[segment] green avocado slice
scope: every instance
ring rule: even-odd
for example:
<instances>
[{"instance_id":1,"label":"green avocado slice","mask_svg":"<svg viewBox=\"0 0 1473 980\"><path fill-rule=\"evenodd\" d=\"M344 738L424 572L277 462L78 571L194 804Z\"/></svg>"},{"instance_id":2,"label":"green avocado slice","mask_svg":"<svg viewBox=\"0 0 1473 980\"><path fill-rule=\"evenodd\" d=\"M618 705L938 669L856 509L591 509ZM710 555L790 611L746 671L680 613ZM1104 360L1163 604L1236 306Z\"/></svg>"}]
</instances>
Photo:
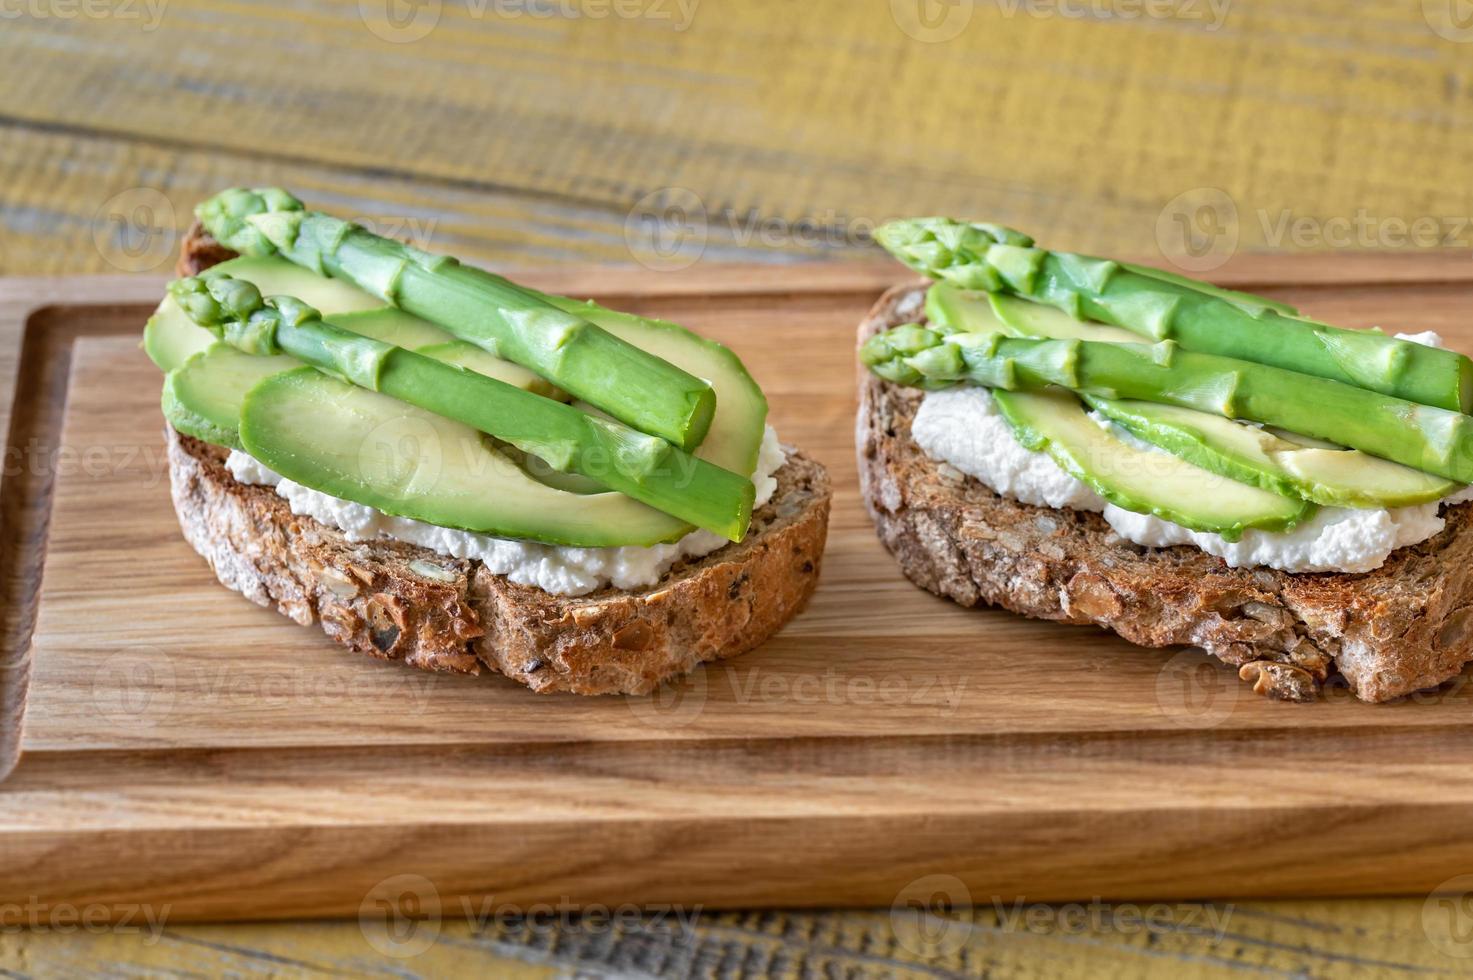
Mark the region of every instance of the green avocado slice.
<instances>
[{"instance_id":1,"label":"green avocado slice","mask_svg":"<svg viewBox=\"0 0 1473 980\"><path fill-rule=\"evenodd\" d=\"M1014 336L1140 344L1145 342L1140 336L1116 327L1079 321L1058 309L1001 294L991 294L967 291L946 283L935 283L927 293L926 309L929 320L955 330L970 333L999 332Z\"/></svg>"},{"instance_id":2,"label":"green avocado slice","mask_svg":"<svg viewBox=\"0 0 1473 980\"><path fill-rule=\"evenodd\" d=\"M709 431L693 455L734 472L752 474L764 436L768 407L767 400L738 357L729 348L672 323L608 309L593 303L550 295L551 304L585 318L626 341L660 357L691 374L710 382L716 394L717 406Z\"/></svg>"},{"instance_id":3,"label":"green avocado slice","mask_svg":"<svg viewBox=\"0 0 1473 980\"><path fill-rule=\"evenodd\" d=\"M224 343L217 342L196 353L166 375L162 398L163 413L171 425L180 432L210 443L236 449L242 448L238 432L240 409L247 392L266 377L303 366L296 359L286 356L256 356L244 353Z\"/></svg>"},{"instance_id":4,"label":"green avocado slice","mask_svg":"<svg viewBox=\"0 0 1473 980\"><path fill-rule=\"evenodd\" d=\"M1292 493L1323 505L1353 508L1404 507L1436 501L1458 490L1458 483L1354 450L1322 443L1201 412L1142 401L1085 397L1092 408L1143 440L1216 473L1280 493Z\"/></svg>"},{"instance_id":5,"label":"green avocado slice","mask_svg":"<svg viewBox=\"0 0 1473 980\"><path fill-rule=\"evenodd\" d=\"M690 531L690 526L619 493L578 494L556 489L532 478L473 428L378 393L333 379L309 367L269 376L246 393L238 428L243 449L268 467L305 486L397 516L489 535L581 547L651 545L677 539Z\"/></svg>"},{"instance_id":6,"label":"green avocado slice","mask_svg":"<svg viewBox=\"0 0 1473 980\"><path fill-rule=\"evenodd\" d=\"M1137 447L1116 437L1094 421L1074 394L1060 390L1034 392L993 390L992 397L1020 443L1030 450L1046 452L1057 464L1113 504L1134 512L1151 514L1193 530L1217 533L1228 541L1240 540L1244 530L1285 531L1312 515L1316 506L1300 498L1281 495L1207 471L1171 454Z\"/></svg>"}]
</instances>

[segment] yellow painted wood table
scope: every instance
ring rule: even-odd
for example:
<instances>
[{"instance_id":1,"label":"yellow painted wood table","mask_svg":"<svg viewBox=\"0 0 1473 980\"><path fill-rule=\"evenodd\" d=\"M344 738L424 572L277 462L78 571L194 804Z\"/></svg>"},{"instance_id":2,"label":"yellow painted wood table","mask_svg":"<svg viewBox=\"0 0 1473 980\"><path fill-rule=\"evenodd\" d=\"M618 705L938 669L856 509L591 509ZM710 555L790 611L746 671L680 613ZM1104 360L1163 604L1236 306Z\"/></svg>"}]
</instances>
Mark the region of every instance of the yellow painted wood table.
<instances>
[{"instance_id":1,"label":"yellow painted wood table","mask_svg":"<svg viewBox=\"0 0 1473 980\"><path fill-rule=\"evenodd\" d=\"M866 234L879 220L920 211L990 216L1078 250L1153 255L1204 275L1235 250L1472 247L1473 19L1459 0L1367 4L1326 0L943 0L321 0L279 5L208 0L0 0L0 275L165 271L194 203L225 184L280 184L382 231L485 262L638 261L677 274L693 261L838 259L870 254ZM1468 972L1473 946L1463 908L1417 896L1379 900L1147 905L989 906L919 923L901 911L704 914L678 928L656 915L449 916L386 935L365 922L195 926L138 921L132 929L89 929L85 909L0 907L0 971L7 975L362 975L903 976L1368 975Z\"/></svg>"}]
</instances>

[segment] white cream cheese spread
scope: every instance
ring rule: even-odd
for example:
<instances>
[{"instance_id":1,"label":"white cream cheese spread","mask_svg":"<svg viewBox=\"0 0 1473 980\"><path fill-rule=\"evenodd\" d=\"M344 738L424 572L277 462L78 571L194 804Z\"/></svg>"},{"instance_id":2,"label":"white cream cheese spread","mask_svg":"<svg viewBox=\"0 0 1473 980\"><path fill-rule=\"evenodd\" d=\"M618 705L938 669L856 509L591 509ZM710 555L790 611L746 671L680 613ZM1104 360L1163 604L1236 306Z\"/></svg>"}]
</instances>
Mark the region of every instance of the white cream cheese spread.
<instances>
[{"instance_id":1,"label":"white cream cheese spread","mask_svg":"<svg viewBox=\"0 0 1473 980\"><path fill-rule=\"evenodd\" d=\"M280 476L243 451L232 450L226 465L238 482L271 487L288 502L293 513L338 528L353 542L389 538L421 546L446 556L479 560L493 573L507 576L511 581L561 595L584 595L610 585L625 590L656 584L677 560L707 555L729 543L719 535L699 529L672 543L651 546L580 548L493 537L391 515L311 489ZM770 500L778 485L774 475L785 462L786 454L770 425L765 432L753 478L758 508Z\"/></svg>"},{"instance_id":2,"label":"white cream cheese spread","mask_svg":"<svg viewBox=\"0 0 1473 980\"><path fill-rule=\"evenodd\" d=\"M1430 539L1445 527L1440 505L1473 500L1473 488L1464 489L1442 501L1396 509L1354 509L1322 507L1310 519L1283 533L1247 530L1239 542L1228 542L1218 534L1194 531L1152 515L1131 512L1109 503L1042 452L1031 451L1019 444L986 388L959 387L927 394L912 424L912 437L927 455L981 481L999 494L1031 505L1099 512L1121 538L1146 547L1191 545L1223 559L1231 567L1269 567L1290 572L1365 572L1381 566L1394 550ZM1420 334L1403 338L1427 343Z\"/></svg>"}]
</instances>

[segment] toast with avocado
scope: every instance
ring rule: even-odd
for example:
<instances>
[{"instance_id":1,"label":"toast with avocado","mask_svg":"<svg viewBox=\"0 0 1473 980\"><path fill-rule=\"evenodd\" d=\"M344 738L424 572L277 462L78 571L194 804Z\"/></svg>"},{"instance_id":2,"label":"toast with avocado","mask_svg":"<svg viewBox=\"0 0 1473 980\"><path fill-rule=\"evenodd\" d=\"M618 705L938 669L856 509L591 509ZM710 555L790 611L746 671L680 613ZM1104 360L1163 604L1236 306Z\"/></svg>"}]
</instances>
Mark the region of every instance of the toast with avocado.
<instances>
[{"instance_id":1,"label":"toast with avocado","mask_svg":"<svg viewBox=\"0 0 1473 980\"><path fill-rule=\"evenodd\" d=\"M928 279L887 291L859 328L860 394L857 447L863 495L880 537L913 583L964 605L996 605L1033 618L1104 627L1141 646L1195 645L1238 669L1260 694L1309 701L1337 674L1363 701L1386 701L1446 682L1473 659L1473 581L1464 572L1473 556L1473 419L1468 416L1473 363L1427 336L1392 336L1317 323L1283 304L1140 266L1042 249L1025 235L1004 227L932 218L883 225L875 237L900 260Z\"/></svg>"},{"instance_id":2,"label":"toast with avocado","mask_svg":"<svg viewBox=\"0 0 1473 980\"><path fill-rule=\"evenodd\" d=\"M751 650L796 616L815 588L825 543L830 493L824 469L772 433L762 393L733 352L677 326L538 292L307 208L282 190L234 190L206 200L184 242L175 283L145 329L144 348L161 369L173 500L185 537L225 585L358 651L432 670L474 674L487 667L542 692L642 694L702 663Z\"/></svg>"}]
</instances>

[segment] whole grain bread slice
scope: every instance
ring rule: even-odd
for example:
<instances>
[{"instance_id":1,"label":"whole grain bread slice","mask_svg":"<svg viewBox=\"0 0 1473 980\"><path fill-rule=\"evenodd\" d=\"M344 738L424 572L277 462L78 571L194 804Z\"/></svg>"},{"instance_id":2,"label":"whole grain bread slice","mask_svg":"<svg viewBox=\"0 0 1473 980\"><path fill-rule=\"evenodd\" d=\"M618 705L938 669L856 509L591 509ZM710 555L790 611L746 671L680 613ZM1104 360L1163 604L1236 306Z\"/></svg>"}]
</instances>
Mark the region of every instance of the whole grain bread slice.
<instances>
[{"instance_id":1,"label":"whole grain bread slice","mask_svg":"<svg viewBox=\"0 0 1473 980\"><path fill-rule=\"evenodd\" d=\"M994 604L1028 617L1102 627L1142 646L1195 645L1235 667L1257 692L1294 700L1311 700L1335 669L1360 699L1382 703L1456 677L1473 653L1473 504L1445 507L1445 531L1419 545L1399 550L1380 568L1364 574L1291 574L1269 569L1236 569L1194 547L1144 548L1120 539L1099 514L1035 507L1001 497L982 483L924 455L909 433L922 393L882 381L861 369L856 441L863 496L881 538L911 582L967 606ZM859 342L882 329L923 319L924 282L890 289L859 328Z\"/></svg>"},{"instance_id":2,"label":"whole grain bread slice","mask_svg":"<svg viewBox=\"0 0 1473 980\"><path fill-rule=\"evenodd\" d=\"M542 692L643 694L704 662L739 655L764 642L803 609L818 583L832 493L823 466L789 447L773 499L755 512L747 538L699 559L680 562L655 586L639 592L608 588L580 597L557 596L491 573L479 561L449 558L417 546L389 540L354 542L337 529L294 513L272 489L237 482L224 464L228 451L166 428L172 499L186 540L207 560L221 583L305 626L317 621L330 637L357 651L431 670L476 674L484 666ZM186 235L177 271L192 275L232 256L197 226Z\"/></svg>"}]
</instances>

